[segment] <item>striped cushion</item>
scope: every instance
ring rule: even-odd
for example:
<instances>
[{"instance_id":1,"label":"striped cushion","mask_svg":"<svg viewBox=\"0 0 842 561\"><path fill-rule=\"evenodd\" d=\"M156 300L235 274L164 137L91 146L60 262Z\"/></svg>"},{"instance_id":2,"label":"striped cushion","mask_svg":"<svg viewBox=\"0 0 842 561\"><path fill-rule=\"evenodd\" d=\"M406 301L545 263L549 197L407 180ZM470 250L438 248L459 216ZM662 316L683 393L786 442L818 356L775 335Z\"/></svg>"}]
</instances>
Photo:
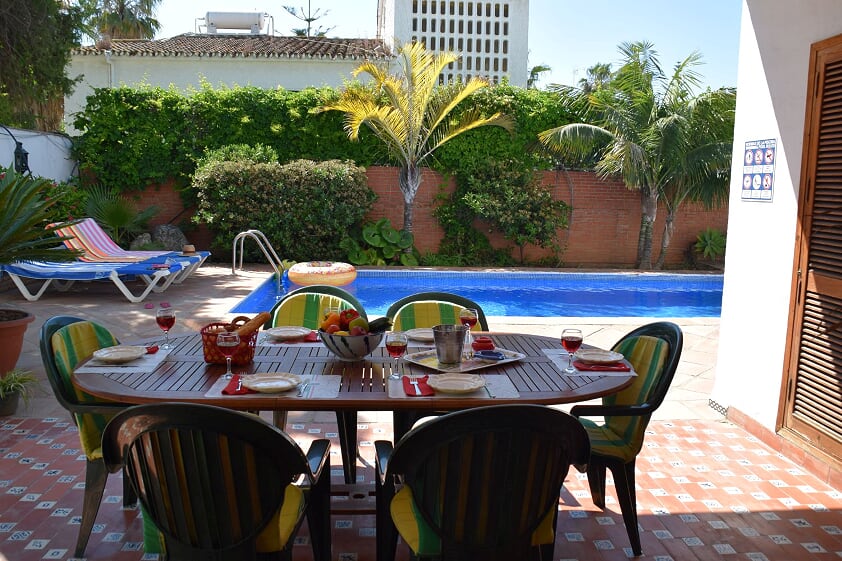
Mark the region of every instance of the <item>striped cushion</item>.
<instances>
[{"instance_id":1,"label":"striped cushion","mask_svg":"<svg viewBox=\"0 0 842 561\"><path fill-rule=\"evenodd\" d=\"M432 556L441 554L441 544L435 533L429 526L418 511L411 490L408 486L404 486L395 494L390 505L390 511L395 526L402 538L417 556ZM556 508L554 504L532 535L532 546L554 543L554 531L553 522Z\"/></svg>"},{"instance_id":2,"label":"striped cushion","mask_svg":"<svg viewBox=\"0 0 842 561\"><path fill-rule=\"evenodd\" d=\"M286 487L284 503L266 527L257 538L256 546L258 552L265 553L281 551L289 541L304 511L305 504L303 491L295 485L290 484ZM163 554L166 550L163 536L141 505L143 516L143 530L144 552L150 554Z\"/></svg>"},{"instance_id":3,"label":"striped cushion","mask_svg":"<svg viewBox=\"0 0 842 561\"><path fill-rule=\"evenodd\" d=\"M67 397L74 396L77 403L101 403L105 401L78 390L72 383L70 377L73 370L81 361L92 355L94 351L119 344L107 329L93 322L83 321L65 326L54 333L51 339L55 364L60 377L58 381ZM110 417L98 414L86 414L74 413L83 450L89 460L102 458L101 447L102 432Z\"/></svg>"},{"instance_id":4,"label":"striped cushion","mask_svg":"<svg viewBox=\"0 0 842 561\"><path fill-rule=\"evenodd\" d=\"M125 250L115 243L108 233L104 231L94 219L86 218L75 224L61 226L55 229L57 235L68 238L63 243L70 249L75 249L84 252L77 258L81 261L92 262L125 262L130 263L142 261L154 257L167 254L169 250L159 251L129 251Z\"/></svg>"},{"instance_id":5,"label":"striped cushion","mask_svg":"<svg viewBox=\"0 0 842 561\"><path fill-rule=\"evenodd\" d=\"M622 340L614 347L615 351L622 353L632 365L637 375L632 385L617 393L603 398L603 405L630 405L644 403L647 399L662 373L669 351L669 344L662 339L649 336L639 336ZM592 453L618 458L625 462L631 461L639 452L643 444L645 429L648 424L650 415L642 416L612 416L606 417L603 424L596 423L589 419L579 418L589 434Z\"/></svg>"},{"instance_id":6,"label":"striped cushion","mask_svg":"<svg viewBox=\"0 0 842 561\"><path fill-rule=\"evenodd\" d=\"M336 307L342 310L355 307L340 297L331 295L311 293L303 294L296 294L286 299L275 309L272 321L272 326L301 326L317 330L324 316L324 309L332 307Z\"/></svg>"},{"instance_id":7,"label":"striped cushion","mask_svg":"<svg viewBox=\"0 0 842 561\"><path fill-rule=\"evenodd\" d=\"M407 304L398 310L393 319L392 329L396 331L403 331L418 328L429 328L437 325L450 324L459 324L459 313L464 307L454 303L439 301L415 301ZM473 326L472 331L480 331L481 327L478 322Z\"/></svg>"}]
</instances>

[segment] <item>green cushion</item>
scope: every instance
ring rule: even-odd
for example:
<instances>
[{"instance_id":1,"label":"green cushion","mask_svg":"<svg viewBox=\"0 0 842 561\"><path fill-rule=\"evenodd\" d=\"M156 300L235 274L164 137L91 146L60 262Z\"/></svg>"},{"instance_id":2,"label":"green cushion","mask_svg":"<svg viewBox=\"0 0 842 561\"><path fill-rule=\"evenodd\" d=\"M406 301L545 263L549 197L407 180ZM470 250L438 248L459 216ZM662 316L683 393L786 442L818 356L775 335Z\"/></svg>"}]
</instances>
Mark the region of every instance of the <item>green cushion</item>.
<instances>
[{"instance_id":1,"label":"green cushion","mask_svg":"<svg viewBox=\"0 0 842 561\"><path fill-rule=\"evenodd\" d=\"M392 329L396 331L403 331L418 328L429 328L437 325L450 324L459 324L459 313L464 306L442 301L417 301L409 303L398 310L393 319ZM472 329L479 330L479 322Z\"/></svg>"}]
</instances>

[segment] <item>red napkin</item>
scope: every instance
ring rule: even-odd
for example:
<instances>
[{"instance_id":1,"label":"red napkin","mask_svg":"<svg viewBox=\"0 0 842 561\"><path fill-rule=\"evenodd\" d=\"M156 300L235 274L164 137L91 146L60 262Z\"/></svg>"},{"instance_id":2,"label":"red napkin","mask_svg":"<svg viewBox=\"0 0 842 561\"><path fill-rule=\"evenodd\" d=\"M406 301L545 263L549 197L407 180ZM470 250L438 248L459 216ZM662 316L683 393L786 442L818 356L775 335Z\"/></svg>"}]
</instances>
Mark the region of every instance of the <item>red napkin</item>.
<instances>
[{"instance_id":1,"label":"red napkin","mask_svg":"<svg viewBox=\"0 0 842 561\"><path fill-rule=\"evenodd\" d=\"M415 380L421 393L421 395L416 394L415 386L410 381L409 377L403 375L402 380L403 388L407 396L416 397L430 396L435 394L434 390L427 384L428 376L424 376Z\"/></svg>"},{"instance_id":2,"label":"red napkin","mask_svg":"<svg viewBox=\"0 0 842 561\"><path fill-rule=\"evenodd\" d=\"M579 371L630 371L630 367L626 364L621 362L610 364L590 364L575 360L574 360L573 364Z\"/></svg>"},{"instance_id":3,"label":"red napkin","mask_svg":"<svg viewBox=\"0 0 842 561\"><path fill-rule=\"evenodd\" d=\"M238 395L251 393L255 393L254 391L244 386L240 386L239 390L237 389L240 381L240 376L235 374L229 381L228 383L222 391L223 394L232 395Z\"/></svg>"},{"instance_id":4,"label":"red napkin","mask_svg":"<svg viewBox=\"0 0 842 561\"><path fill-rule=\"evenodd\" d=\"M314 331L310 331L310 333L300 338L291 340L285 342L289 344L293 344L305 342L316 342L320 341L318 333Z\"/></svg>"}]
</instances>

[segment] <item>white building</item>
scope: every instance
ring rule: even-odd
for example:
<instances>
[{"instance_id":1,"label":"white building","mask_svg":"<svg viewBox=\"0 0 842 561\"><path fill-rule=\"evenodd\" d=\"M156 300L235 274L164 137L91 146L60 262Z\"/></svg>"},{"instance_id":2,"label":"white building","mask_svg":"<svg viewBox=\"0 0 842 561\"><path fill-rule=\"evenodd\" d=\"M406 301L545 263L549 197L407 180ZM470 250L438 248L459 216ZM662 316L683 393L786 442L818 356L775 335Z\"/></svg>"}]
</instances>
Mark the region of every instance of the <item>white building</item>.
<instances>
[{"instance_id":1,"label":"white building","mask_svg":"<svg viewBox=\"0 0 842 561\"><path fill-rule=\"evenodd\" d=\"M407 42L422 42L429 51L455 51L463 56L443 77L446 81L460 77L464 80L474 76L486 77L491 83L498 83L506 76L512 85L526 87L528 75L528 36L529 0L462 1L446 0L378 0L378 34L392 50Z\"/></svg>"}]
</instances>

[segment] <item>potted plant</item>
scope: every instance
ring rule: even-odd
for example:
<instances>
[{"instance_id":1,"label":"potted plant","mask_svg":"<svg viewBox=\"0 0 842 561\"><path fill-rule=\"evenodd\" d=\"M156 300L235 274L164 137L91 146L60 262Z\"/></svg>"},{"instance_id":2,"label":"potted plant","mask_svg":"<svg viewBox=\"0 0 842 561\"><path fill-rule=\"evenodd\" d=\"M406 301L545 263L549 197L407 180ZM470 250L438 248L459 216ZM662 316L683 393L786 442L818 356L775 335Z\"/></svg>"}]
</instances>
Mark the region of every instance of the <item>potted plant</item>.
<instances>
[{"instance_id":1,"label":"potted plant","mask_svg":"<svg viewBox=\"0 0 842 561\"><path fill-rule=\"evenodd\" d=\"M37 378L29 371L18 369L14 369L5 373L0 379L0 416L7 416L15 413L20 399L22 398L27 405L30 398L35 384L37 384Z\"/></svg>"},{"instance_id":2,"label":"potted plant","mask_svg":"<svg viewBox=\"0 0 842 561\"><path fill-rule=\"evenodd\" d=\"M49 226L51 208L56 202L55 198L48 198L47 194L52 184L51 180L19 174L14 171L0 168L0 266L26 260L71 261L79 254L75 251L56 247L61 239L54 232L56 226ZM24 310L0 307L0 378L14 368L21 352L24 334L29 324L34 320L34 316Z\"/></svg>"}]
</instances>

